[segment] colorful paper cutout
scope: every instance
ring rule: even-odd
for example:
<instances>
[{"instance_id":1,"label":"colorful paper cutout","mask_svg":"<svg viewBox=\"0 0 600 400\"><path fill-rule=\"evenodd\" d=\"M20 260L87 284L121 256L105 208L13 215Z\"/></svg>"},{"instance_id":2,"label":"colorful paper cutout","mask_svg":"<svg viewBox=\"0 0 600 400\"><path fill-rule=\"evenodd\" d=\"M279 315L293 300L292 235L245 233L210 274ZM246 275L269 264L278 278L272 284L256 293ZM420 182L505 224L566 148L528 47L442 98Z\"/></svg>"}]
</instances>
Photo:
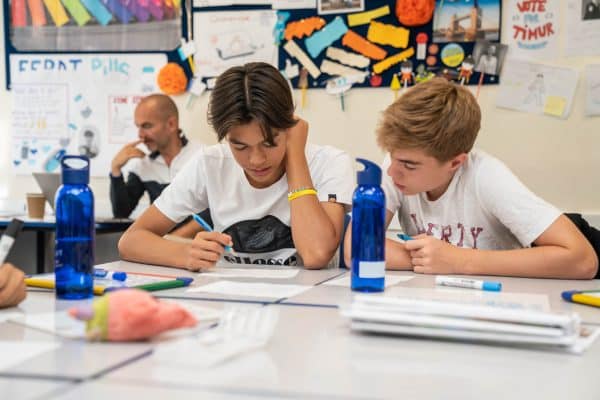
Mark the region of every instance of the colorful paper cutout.
<instances>
[{"instance_id":1,"label":"colorful paper cutout","mask_svg":"<svg viewBox=\"0 0 600 400\"><path fill-rule=\"evenodd\" d=\"M402 27L397 27L392 25L376 22L378 21L372 21L369 26L367 38L371 42L383 45L389 45L398 48L407 48L409 37L409 30Z\"/></svg>"},{"instance_id":2,"label":"colorful paper cutout","mask_svg":"<svg viewBox=\"0 0 600 400\"><path fill-rule=\"evenodd\" d=\"M41 0L27 0L28 5L31 17L32 25L35 26L43 26L47 24L44 8Z\"/></svg>"},{"instance_id":3,"label":"colorful paper cutout","mask_svg":"<svg viewBox=\"0 0 600 400\"><path fill-rule=\"evenodd\" d=\"M287 42L283 47L290 55L298 60L308 71L314 80L320 76L321 72L311 59L306 54L295 42L293 39Z\"/></svg>"},{"instance_id":4,"label":"colorful paper cutout","mask_svg":"<svg viewBox=\"0 0 600 400\"><path fill-rule=\"evenodd\" d=\"M353 68L331 61L327 59L324 59L321 64L320 69L322 72L333 76L361 76L363 78L355 81L362 83L366 79L367 73L363 71Z\"/></svg>"},{"instance_id":5,"label":"colorful paper cutout","mask_svg":"<svg viewBox=\"0 0 600 400\"><path fill-rule=\"evenodd\" d=\"M91 20L91 16L84 7L79 0L62 0L62 2L65 7L79 26L83 26Z\"/></svg>"},{"instance_id":6,"label":"colorful paper cutout","mask_svg":"<svg viewBox=\"0 0 600 400\"><path fill-rule=\"evenodd\" d=\"M11 23L13 27L23 27L27 25L27 21L26 8L25 0L11 0Z\"/></svg>"},{"instance_id":7,"label":"colorful paper cutout","mask_svg":"<svg viewBox=\"0 0 600 400\"><path fill-rule=\"evenodd\" d=\"M363 56L359 54L348 52L342 49L334 47L329 47L326 51L326 57L340 62L346 65L359 68L365 68L369 66L371 61L368 57Z\"/></svg>"},{"instance_id":8,"label":"colorful paper cutout","mask_svg":"<svg viewBox=\"0 0 600 400\"><path fill-rule=\"evenodd\" d=\"M81 0L81 2L88 11L93 15L97 22L101 25L107 25L112 19L112 14L104 6L99 0Z\"/></svg>"},{"instance_id":9,"label":"colorful paper cutout","mask_svg":"<svg viewBox=\"0 0 600 400\"><path fill-rule=\"evenodd\" d=\"M300 39L304 37L309 36L314 32L324 27L326 23L324 19L320 17L314 17L306 18L301 20L292 22L288 24L285 28L284 36L286 40L296 38Z\"/></svg>"},{"instance_id":10,"label":"colorful paper cutout","mask_svg":"<svg viewBox=\"0 0 600 400\"><path fill-rule=\"evenodd\" d=\"M415 48L411 47L393 56L387 58L379 62L373 66L373 71L377 74L381 74L382 72L414 55L414 49Z\"/></svg>"},{"instance_id":11,"label":"colorful paper cutout","mask_svg":"<svg viewBox=\"0 0 600 400\"><path fill-rule=\"evenodd\" d=\"M367 24L371 22L372 20L389 14L390 13L390 9L388 5L379 8L364 12L352 14L348 15L348 25L352 27Z\"/></svg>"},{"instance_id":12,"label":"colorful paper cutout","mask_svg":"<svg viewBox=\"0 0 600 400\"><path fill-rule=\"evenodd\" d=\"M348 29L342 18L338 16L321 30L315 33L306 39L304 43L309 54L314 58L318 56L323 50L344 35L348 30Z\"/></svg>"},{"instance_id":13,"label":"colorful paper cutout","mask_svg":"<svg viewBox=\"0 0 600 400\"><path fill-rule=\"evenodd\" d=\"M378 60L382 60L387 56L387 51L380 47L370 42L363 37L352 30L348 30L342 39L342 44L350 48L359 53L372 59Z\"/></svg>"}]
</instances>

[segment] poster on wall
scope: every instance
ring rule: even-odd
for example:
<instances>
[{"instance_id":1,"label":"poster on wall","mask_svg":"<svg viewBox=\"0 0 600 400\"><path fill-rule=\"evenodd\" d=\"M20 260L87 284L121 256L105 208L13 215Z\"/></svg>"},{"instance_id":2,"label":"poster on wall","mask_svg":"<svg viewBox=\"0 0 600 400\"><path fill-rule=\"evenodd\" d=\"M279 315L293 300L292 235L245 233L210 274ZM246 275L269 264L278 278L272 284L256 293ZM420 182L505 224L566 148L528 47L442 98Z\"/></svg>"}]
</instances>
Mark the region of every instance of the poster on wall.
<instances>
[{"instance_id":1,"label":"poster on wall","mask_svg":"<svg viewBox=\"0 0 600 400\"><path fill-rule=\"evenodd\" d=\"M241 10L237 11L208 12L194 13L194 40L196 48L195 59L197 73L203 77L216 77L230 67L251 62L261 61L277 65L278 55L278 49L273 40L272 32L276 22L276 12L272 10Z\"/></svg>"},{"instance_id":2,"label":"poster on wall","mask_svg":"<svg viewBox=\"0 0 600 400\"><path fill-rule=\"evenodd\" d=\"M569 116L578 79L578 73L576 69L557 67L533 63L524 60L508 59L504 66L502 86L500 85L496 101L496 106L520 111L543 115L547 115L565 119Z\"/></svg>"},{"instance_id":3,"label":"poster on wall","mask_svg":"<svg viewBox=\"0 0 600 400\"><path fill-rule=\"evenodd\" d=\"M567 56L596 55L600 54L600 14L600 0L568 0L567 7L567 29L565 53Z\"/></svg>"},{"instance_id":4,"label":"poster on wall","mask_svg":"<svg viewBox=\"0 0 600 400\"><path fill-rule=\"evenodd\" d=\"M555 58L559 56L559 12L560 4L559 0L540 0L536 1L522 0L510 0L505 9L506 17L509 22L509 34L507 42L509 46L509 57L534 60Z\"/></svg>"},{"instance_id":5,"label":"poster on wall","mask_svg":"<svg viewBox=\"0 0 600 400\"><path fill-rule=\"evenodd\" d=\"M435 43L456 42L470 42L480 39L491 41L496 41L500 40L500 19L501 5L499 0L459 1L436 0L436 5L433 22L433 40Z\"/></svg>"},{"instance_id":6,"label":"poster on wall","mask_svg":"<svg viewBox=\"0 0 600 400\"><path fill-rule=\"evenodd\" d=\"M585 114L588 116L600 116L600 64L591 64L586 66L585 71L586 105Z\"/></svg>"},{"instance_id":7,"label":"poster on wall","mask_svg":"<svg viewBox=\"0 0 600 400\"><path fill-rule=\"evenodd\" d=\"M143 96L158 91L155 81L158 71L168 61L164 54L147 54L129 55L119 54L61 55L40 54L36 55L10 55L13 95L11 153L13 167L18 174L28 174L32 172L58 172L60 158L65 154L76 154L87 155L91 160L91 175L96 176L105 176L109 173L111 159L122 146L137 137L137 130L133 121L133 113L136 105Z\"/></svg>"}]
</instances>

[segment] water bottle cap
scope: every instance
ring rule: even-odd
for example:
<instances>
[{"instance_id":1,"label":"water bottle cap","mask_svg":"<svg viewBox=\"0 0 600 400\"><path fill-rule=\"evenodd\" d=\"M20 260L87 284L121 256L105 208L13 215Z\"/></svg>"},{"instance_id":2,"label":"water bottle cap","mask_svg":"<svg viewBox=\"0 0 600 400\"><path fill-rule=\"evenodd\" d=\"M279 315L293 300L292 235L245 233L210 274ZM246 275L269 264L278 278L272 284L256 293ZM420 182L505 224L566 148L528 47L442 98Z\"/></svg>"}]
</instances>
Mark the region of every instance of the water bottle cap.
<instances>
[{"instance_id":1,"label":"water bottle cap","mask_svg":"<svg viewBox=\"0 0 600 400\"><path fill-rule=\"evenodd\" d=\"M85 156L65 155L61 160L62 174L62 184L89 184L89 158Z\"/></svg>"},{"instance_id":2,"label":"water bottle cap","mask_svg":"<svg viewBox=\"0 0 600 400\"><path fill-rule=\"evenodd\" d=\"M377 186L381 185L382 176L382 172L380 167L376 164L366 159L356 158L356 161L363 164L365 167L365 169L357 172L357 181L358 185L370 185Z\"/></svg>"}]
</instances>

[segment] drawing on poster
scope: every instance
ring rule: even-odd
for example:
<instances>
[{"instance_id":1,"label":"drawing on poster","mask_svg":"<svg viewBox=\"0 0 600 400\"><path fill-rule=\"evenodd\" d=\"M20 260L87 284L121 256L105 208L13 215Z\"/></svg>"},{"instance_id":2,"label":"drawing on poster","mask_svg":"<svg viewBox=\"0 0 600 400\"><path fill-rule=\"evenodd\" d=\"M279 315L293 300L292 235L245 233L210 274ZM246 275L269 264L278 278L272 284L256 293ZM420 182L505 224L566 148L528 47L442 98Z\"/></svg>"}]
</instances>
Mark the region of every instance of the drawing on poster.
<instances>
[{"instance_id":1,"label":"drawing on poster","mask_svg":"<svg viewBox=\"0 0 600 400\"><path fill-rule=\"evenodd\" d=\"M540 0L536 1L522 0L510 0L506 8L510 25L511 35L507 38L507 42L510 48L510 56L528 59L545 59L558 56L558 40L559 26L560 4L559 0Z\"/></svg>"},{"instance_id":2,"label":"drawing on poster","mask_svg":"<svg viewBox=\"0 0 600 400\"><path fill-rule=\"evenodd\" d=\"M355 12L364 10L364 0L318 0L318 14L328 14L333 13L338 14Z\"/></svg>"},{"instance_id":3,"label":"drawing on poster","mask_svg":"<svg viewBox=\"0 0 600 400\"><path fill-rule=\"evenodd\" d=\"M496 106L537 114L545 114L567 119L570 112L577 83L578 72L572 69L532 63L522 60L511 59L506 62L503 73L503 82L499 89L496 102Z\"/></svg>"},{"instance_id":4,"label":"drawing on poster","mask_svg":"<svg viewBox=\"0 0 600 400\"><path fill-rule=\"evenodd\" d=\"M10 55L12 78L13 99L11 144L13 165L16 172L22 174L41 171L49 172L58 171L60 160L65 154L82 154L91 158L91 175L96 176L106 176L112 158L124 143L134 140L136 136L136 129L133 123L133 112L136 102L149 92L156 92L156 72L168 61L165 54L138 54L134 55L116 54L71 55L29 54L29 55Z\"/></svg>"},{"instance_id":5,"label":"drawing on poster","mask_svg":"<svg viewBox=\"0 0 600 400\"><path fill-rule=\"evenodd\" d=\"M449 42L472 42L478 39L485 39L491 41L495 41L499 40L500 24L500 0L462 0L452 1L436 0L436 7L434 15L433 32L433 41L438 43Z\"/></svg>"},{"instance_id":6,"label":"drawing on poster","mask_svg":"<svg viewBox=\"0 0 600 400\"><path fill-rule=\"evenodd\" d=\"M248 62L261 61L277 65L278 49L273 40L272 30L277 20L275 10L243 10L234 12L230 11L194 13L194 40L196 48L196 54L194 58L198 73L202 77L215 77L219 75L231 66L244 64Z\"/></svg>"}]
</instances>

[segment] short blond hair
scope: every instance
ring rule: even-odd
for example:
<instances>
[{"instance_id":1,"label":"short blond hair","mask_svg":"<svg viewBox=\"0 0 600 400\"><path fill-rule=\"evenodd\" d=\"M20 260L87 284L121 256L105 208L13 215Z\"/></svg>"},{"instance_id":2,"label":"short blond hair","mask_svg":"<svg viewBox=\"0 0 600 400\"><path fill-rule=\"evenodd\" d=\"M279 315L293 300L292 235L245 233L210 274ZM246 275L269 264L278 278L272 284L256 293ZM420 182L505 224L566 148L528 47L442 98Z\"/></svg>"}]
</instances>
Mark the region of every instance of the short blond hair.
<instances>
[{"instance_id":1,"label":"short blond hair","mask_svg":"<svg viewBox=\"0 0 600 400\"><path fill-rule=\"evenodd\" d=\"M468 153L472 148L480 128L481 118L480 108L475 98L467 88L450 82L443 78L435 78L427 82L421 83L410 89L386 109L377 129L377 142L386 152L401 148L421 149L431 156L443 162L447 161L462 153Z\"/></svg>"}]
</instances>

